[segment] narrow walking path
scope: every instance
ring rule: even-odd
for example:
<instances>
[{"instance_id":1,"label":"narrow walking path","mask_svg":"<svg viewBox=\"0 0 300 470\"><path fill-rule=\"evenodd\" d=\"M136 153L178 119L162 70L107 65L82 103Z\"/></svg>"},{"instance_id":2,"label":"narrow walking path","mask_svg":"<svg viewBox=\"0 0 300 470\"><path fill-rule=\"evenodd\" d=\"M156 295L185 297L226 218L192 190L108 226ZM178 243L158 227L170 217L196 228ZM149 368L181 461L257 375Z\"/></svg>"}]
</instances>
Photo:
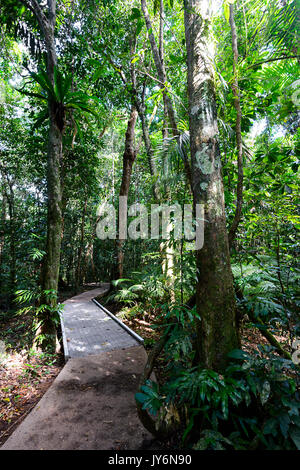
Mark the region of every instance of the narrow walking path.
<instances>
[{"instance_id":1,"label":"narrow walking path","mask_svg":"<svg viewBox=\"0 0 300 470\"><path fill-rule=\"evenodd\" d=\"M109 284L104 284L99 288L88 291L74 297L66 301L62 316L62 330L63 334L65 358L81 357L98 354L102 352L112 350L137 346L139 343L109 316L94 303L92 299L98 296L106 293L109 289Z\"/></svg>"},{"instance_id":2,"label":"narrow walking path","mask_svg":"<svg viewBox=\"0 0 300 470\"><path fill-rule=\"evenodd\" d=\"M104 292L108 287L104 285L99 289L86 292L66 301L63 319L64 340L67 344L67 363L46 393L32 411L19 426L1 448L1 450L135 450L140 448L144 441L152 438L140 423L137 416L134 396L147 358L144 348L131 336L94 304L91 299Z\"/></svg>"}]
</instances>

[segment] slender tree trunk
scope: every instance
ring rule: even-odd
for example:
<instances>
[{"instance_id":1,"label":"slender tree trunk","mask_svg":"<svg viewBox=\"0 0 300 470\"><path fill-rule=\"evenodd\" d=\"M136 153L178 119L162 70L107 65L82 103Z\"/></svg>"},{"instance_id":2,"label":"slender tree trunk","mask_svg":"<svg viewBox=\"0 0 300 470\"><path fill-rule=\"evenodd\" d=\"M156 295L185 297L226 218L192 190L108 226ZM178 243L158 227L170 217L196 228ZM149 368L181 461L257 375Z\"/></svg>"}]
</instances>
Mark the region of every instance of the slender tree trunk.
<instances>
[{"instance_id":1,"label":"slender tree trunk","mask_svg":"<svg viewBox=\"0 0 300 470\"><path fill-rule=\"evenodd\" d=\"M120 189L119 196L124 196L128 197L130 184L131 179L132 169L136 156L136 152L134 142L134 134L136 122L138 114L135 106L133 105L131 108L130 116L125 137L125 147L123 157L123 171L121 184ZM117 241L117 252L118 272L119 278L123 278L124 256L123 247L125 240L120 238Z\"/></svg>"},{"instance_id":2,"label":"slender tree trunk","mask_svg":"<svg viewBox=\"0 0 300 470\"><path fill-rule=\"evenodd\" d=\"M60 167L62 156L62 131L57 127L55 111L51 108L50 115L50 121L48 151L47 164L47 194L48 200L47 223L47 232L46 253L43 261L42 288L43 291L52 291L57 293L58 289L58 285L60 264L61 244L63 221L62 217ZM36 333L45 336L45 342L42 343L42 348L49 346L53 348L57 345L56 328L51 316L51 310L42 313L41 322L41 329ZM57 304L54 296L50 299L48 295L44 295L42 302L53 307ZM53 107L51 102L49 108Z\"/></svg>"},{"instance_id":3,"label":"slender tree trunk","mask_svg":"<svg viewBox=\"0 0 300 470\"><path fill-rule=\"evenodd\" d=\"M163 29L164 23L164 0L160 0L160 15L159 36L159 54L162 67L164 70L164 27ZM166 92L165 89L163 93L164 115L163 128L162 130L163 140L167 139L168 135L167 119L168 113L168 108L167 103ZM176 127L176 132L177 130L177 125Z\"/></svg>"},{"instance_id":4,"label":"slender tree trunk","mask_svg":"<svg viewBox=\"0 0 300 470\"><path fill-rule=\"evenodd\" d=\"M219 150L217 118L214 81L211 52L211 43L209 33L209 26L211 15L209 0L184 0L186 47L187 51L188 86L191 154L194 201L194 205L199 204L204 205L204 244L202 249L196 251L197 275L197 292L196 296L197 310L201 318L197 330L197 347L200 362L204 367L222 371L227 362L227 352L239 346L236 318L235 296L232 277L225 217L223 184L221 170L221 162Z\"/></svg>"},{"instance_id":5,"label":"slender tree trunk","mask_svg":"<svg viewBox=\"0 0 300 470\"><path fill-rule=\"evenodd\" d=\"M160 88L163 89L164 104L169 120L173 136L178 138L179 134L177 126L175 113L172 101L168 93L165 92L165 85L167 81L167 77L164 62L161 57L160 53L163 53L163 44L161 38L162 31L160 34L160 50L157 46L155 38L153 33L153 29L152 24L147 6L146 0L141 0L141 5L143 14L145 19L146 27L148 32L149 40L156 69L157 73L160 83ZM183 148L183 160L186 176L189 183L192 188L192 179L190 163L185 152ZM163 13L163 9L164 8L160 7L160 13ZM161 21L163 19L161 16Z\"/></svg>"},{"instance_id":6,"label":"slender tree trunk","mask_svg":"<svg viewBox=\"0 0 300 470\"><path fill-rule=\"evenodd\" d=\"M241 217L243 200L243 151L241 127L242 114L241 105L240 92L237 73L238 59L239 53L238 55L237 32L234 17L234 5L230 3L230 21L232 41L233 61L233 65L234 79L232 88L234 97L234 104L236 111L236 124L235 128L237 149L238 156L237 160L238 168L238 178L236 194L236 209L233 221L228 234L229 244L230 249L232 246Z\"/></svg>"},{"instance_id":7,"label":"slender tree trunk","mask_svg":"<svg viewBox=\"0 0 300 470\"><path fill-rule=\"evenodd\" d=\"M47 225L47 234L46 253L43 268L43 289L47 290L51 289L57 292L58 283L60 259L62 224L61 197L60 164L62 157L62 133L58 128L55 120L56 118L54 111L52 109L50 116L50 122L47 167L47 190L48 202Z\"/></svg>"},{"instance_id":8,"label":"slender tree trunk","mask_svg":"<svg viewBox=\"0 0 300 470\"><path fill-rule=\"evenodd\" d=\"M88 197L86 197L84 207L82 212L82 216L80 234L80 238L78 251L78 255L76 268L75 275L75 291L77 294L77 292L82 281L82 256L84 241L84 230L86 213L87 207Z\"/></svg>"},{"instance_id":9,"label":"slender tree trunk","mask_svg":"<svg viewBox=\"0 0 300 470\"><path fill-rule=\"evenodd\" d=\"M91 270L92 278L93 282L97 281L97 275L95 266L94 261L94 241L96 234L96 230L95 229L91 237L92 241L87 245L84 261L83 280L85 283L88 270L89 266Z\"/></svg>"},{"instance_id":10,"label":"slender tree trunk","mask_svg":"<svg viewBox=\"0 0 300 470\"><path fill-rule=\"evenodd\" d=\"M159 49L157 46L155 38L153 32L152 24L147 6L146 0L141 0L141 5L144 16L147 29L149 37L150 44L155 65L160 83L160 87L164 89L167 79L166 74L165 67L162 61L161 61ZM166 102L170 124L172 129L173 135L178 135L178 133L174 108L170 96L166 94Z\"/></svg>"},{"instance_id":11,"label":"slender tree trunk","mask_svg":"<svg viewBox=\"0 0 300 470\"><path fill-rule=\"evenodd\" d=\"M15 231L16 227L15 214L15 199L13 185L14 187L14 182L10 178L8 174L3 168L2 174L3 180L3 205L2 222L6 224L5 220L6 216L6 203L7 203L9 219L8 225L9 229L8 231L9 237L9 294L8 303L10 308L14 307L13 306L15 289L16 285L16 240Z\"/></svg>"},{"instance_id":12,"label":"slender tree trunk","mask_svg":"<svg viewBox=\"0 0 300 470\"><path fill-rule=\"evenodd\" d=\"M47 168L47 183L48 205L47 236L47 243L46 256L44 270L44 289L53 289L57 292L59 273L62 225L62 199L61 176L63 129L59 127L57 120L57 104L50 99L49 104L49 113L50 119ZM48 0L48 22L44 32L47 51L47 70L50 81L54 85L54 69L57 63L54 31L56 20L56 0Z\"/></svg>"},{"instance_id":13,"label":"slender tree trunk","mask_svg":"<svg viewBox=\"0 0 300 470\"><path fill-rule=\"evenodd\" d=\"M175 290L174 283L175 285L174 266L175 253L174 246L175 242L170 240L160 243L160 250L163 261L162 264L162 269L163 273L166 277L166 284L168 288L170 297L170 302L173 306L176 300L175 297ZM168 108L166 89L163 93L163 100L164 116L162 132L163 144L163 155L164 166L165 170L168 157L166 153L166 144L168 137L168 128L167 124ZM159 38L159 52L160 60L164 70L164 31L163 27L164 23L164 4L163 0L160 0L160 15ZM166 182L165 189L167 198L171 203L171 189L167 180ZM172 224L170 224L169 229L171 232L172 228ZM176 133L177 132L177 125L176 128Z\"/></svg>"},{"instance_id":14,"label":"slender tree trunk","mask_svg":"<svg viewBox=\"0 0 300 470\"><path fill-rule=\"evenodd\" d=\"M145 112L145 101L146 83L144 83L140 99L137 88L137 84L135 66L131 60L131 67L130 65L133 99L141 122L142 128L143 138L148 159L149 165L150 173L153 178L153 192L154 198L157 202L159 198L159 189L157 183L157 174L158 174L151 142L149 132L151 122L147 123ZM136 37L135 35L132 42L131 51L131 56L133 57L136 51Z\"/></svg>"},{"instance_id":15,"label":"slender tree trunk","mask_svg":"<svg viewBox=\"0 0 300 470\"><path fill-rule=\"evenodd\" d=\"M3 270L4 257L5 237L6 233L5 226L6 228L7 208L7 199L6 194L4 188L2 190L1 219L0 240L0 292L2 292L3 291L2 286L3 280L2 276Z\"/></svg>"},{"instance_id":16,"label":"slender tree trunk","mask_svg":"<svg viewBox=\"0 0 300 470\"><path fill-rule=\"evenodd\" d=\"M16 226L15 215L15 200L14 196L13 185L9 184L8 206L9 210L9 215L10 245L10 273L9 292L10 290L9 301L10 307L13 307L14 299L15 295L16 281L16 245L15 230Z\"/></svg>"},{"instance_id":17,"label":"slender tree trunk","mask_svg":"<svg viewBox=\"0 0 300 470\"><path fill-rule=\"evenodd\" d=\"M153 192L154 198L157 202L159 199L159 189L157 183L157 178L158 172L154 158L154 154L151 143L150 139L149 130L149 126L147 123L143 104L138 110L141 122L144 142L147 155L150 169L150 173L154 180L153 185Z\"/></svg>"},{"instance_id":18,"label":"slender tree trunk","mask_svg":"<svg viewBox=\"0 0 300 470\"><path fill-rule=\"evenodd\" d=\"M49 128L47 162L47 197L48 201L46 254L43 262L42 285L43 291L50 290L57 292L59 275L61 245L62 223L62 206L61 174L63 131L63 127L64 123L58 122L57 115L57 104L49 95L49 119L50 121ZM47 72L50 82L54 85L54 70L57 63L55 40L56 8L56 0L47 0L47 7L43 7L37 0L27 0L23 2L33 13L36 17L43 35L47 54ZM44 311L42 319L42 325L39 333L46 335L45 345L55 346L56 341L56 331L55 326L51 317L51 311ZM53 298L45 296L43 302L51 305L51 307L55 306L56 302Z\"/></svg>"}]
</instances>

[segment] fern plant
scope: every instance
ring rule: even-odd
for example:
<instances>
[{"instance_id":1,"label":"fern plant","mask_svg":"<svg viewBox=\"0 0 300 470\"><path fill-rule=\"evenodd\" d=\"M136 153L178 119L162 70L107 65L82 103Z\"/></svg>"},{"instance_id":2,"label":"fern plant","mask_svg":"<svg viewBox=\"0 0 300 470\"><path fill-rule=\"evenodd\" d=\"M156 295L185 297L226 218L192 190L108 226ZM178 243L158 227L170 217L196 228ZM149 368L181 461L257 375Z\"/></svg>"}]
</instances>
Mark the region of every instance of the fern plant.
<instances>
[{"instance_id":1,"label":"fern plant","mask_svg":"<svg viewBox=\"0 0 300 470\"><path fill-rule=\"evenodd\" d=\"M57 327L60 323L61 316L64 306L63 304L57 303L57 292L54 290L32 290L24 289L16 292L16 302L20 307L18 311L18 315L31 314L33 319L32 328L35 338L35 343L39 345L46 343L48 339L46 335L38 334L42 326L44 321L50 321ZM43 313L47 313L46 318L44 317Z\"/></svg>"},{"instance_id":2,"label":"fern plant","mask_svg":"<svg viewBox=\"0 0 300 470\"><path fill-rule=\"evenodd\" d=\"M78 119L83 114L90 114L97 118L97 114L92 103L96 99L80 91L72 91L72 75L63 75L56 65L54 71L54 83L51 82L46 71L42 69L38 73L30 72L30 79L28 79L22 88L17 91L28 96L37 98L43 104L42 109L35 122L34 128L39 128L45 120L49 119L49 103L55 107L56 120L58 128L63 131L67 123L68 119L73 123L80 135L81 130ZM37 92L28 91L24 88L30 83L39 88Z\"/></svg>"},{"instance_id":3,"label":"fern plant","mask_svg":"<svg viewBox=\"0 0 300 470\"><path fill-rule=\"evenodd\" d=\"M236 283L241 291L243 292L244 298L242 302L244 307L248 310L253 311L254 315L269 321L274 320L286 322L289 311L283 301L278 278L276 275L276 267L266 265L264 269L260 266L251 262L250 264L241 266L237 264L232 264L232 270Z\"/></svg>"},{"instance_id":4,"label":"fern plant","mask_svg":"<svg viewBox=\"0 0 300 470\"><path fill-rule=\"evenodd\" d=\"M274 355L272 348L260 347L259 351L252 356L240 350L234 350L229 355L232 361L222 375L212 370L195 367L178 369L160 390L149 380L136 397L151 414L159 414L161 409L172 406L178 408L182 421L187 423L182 436L184 443L198 450L231 449L239 450L252 448L261 449L300 449L300 396L297 384L296 367L292 362Z\"/></svg>"}]
</instances>

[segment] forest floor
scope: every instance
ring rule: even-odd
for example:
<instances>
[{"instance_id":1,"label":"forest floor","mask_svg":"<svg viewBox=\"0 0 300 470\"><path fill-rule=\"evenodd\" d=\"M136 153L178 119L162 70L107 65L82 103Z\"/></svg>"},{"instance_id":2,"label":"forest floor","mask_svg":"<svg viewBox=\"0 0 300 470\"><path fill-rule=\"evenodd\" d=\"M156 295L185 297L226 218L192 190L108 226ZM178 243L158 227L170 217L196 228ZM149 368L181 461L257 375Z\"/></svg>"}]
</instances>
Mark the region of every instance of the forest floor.
<instances>
[{"instance_id":1,"label":"forest floor","mask_svg":"<svg viewBox=\"0 0 300 470\"><path fill-rule=\"evenodd\" d=\"M64 366L63 354L50 355L34 352L29 348L30 338L30 317L15 315L6 320L4 314L0 314L4 320L0 335L0 340L5 344L6 352L0 351L0 447L34 407L50 386ZM132 317L122 314L122 306L116 303L106 304L106 308L116 315L133 330L144 338L146 351L151 349L152 344L159 338L158 330L151 328L153 324L157 323L154 315L143 315ZM256 350L258 344L267 344L267 341L256 328L245 326L242 330L242 347L249 352ZM163 356L159 359L155 368L155 372L158 382L162 383L166 378L166 360ZM65 290L60 297L61 302L72 296L73 292ZM164 449L173 447L171 441L160 448L160 443L151 444L156 448ZM278 341L284 344L288 338L276 336ZM96 288L94 284L81 289L79 293L90 288Z\"/></svg>"},{"instance_id":2,"label":"forest floor","mask_svg":"<svg viewBox=\"0 0 300 470\"><path fill-rule=\"evenodd\" d=\"M153 345L160 338L159 327L159 322L153 313L145 314L145 312L141 310L141 314L133 316L127 314L127 309L119 303L113 302L105 305L106 308L120 319L124 323L143 338L146 351L150 351ZM258 350L258 345L268 345L270 344L257 328L250 323L249 324L245 323L241 328L240 332L241 340L241 346L243 350L251 354ZM167 364L163 352L158 359L154 369L156 375L159 383L162 383L166 378ZM288 351L290 350L289 343L289 336L287 332L280 334L274 334L275 339Z\"/></svg>"},{"instance_id":3,"label":"forest floor","mask_svg":"<svg viewBox=\"0 0 300 470\"><path fill-rule=\"evenodd\" d=\"M22 316L0 312L0 321L2 325L0 332L0 346L4 343L5 347L5 352L0 348L0 448L8 438L34 407L48 389L64 366L64 357L62 352L58 354L47 354L35 352L31 350L32 338L32 333L31 326L32 320L29 315L22 314ZM59 296L59 301L62 302L74 295L74 291L70 289L64 289ZM95 288L96 284L90 284L82 287L78 292L79 293Z\"/></svg>"}]
</instances>

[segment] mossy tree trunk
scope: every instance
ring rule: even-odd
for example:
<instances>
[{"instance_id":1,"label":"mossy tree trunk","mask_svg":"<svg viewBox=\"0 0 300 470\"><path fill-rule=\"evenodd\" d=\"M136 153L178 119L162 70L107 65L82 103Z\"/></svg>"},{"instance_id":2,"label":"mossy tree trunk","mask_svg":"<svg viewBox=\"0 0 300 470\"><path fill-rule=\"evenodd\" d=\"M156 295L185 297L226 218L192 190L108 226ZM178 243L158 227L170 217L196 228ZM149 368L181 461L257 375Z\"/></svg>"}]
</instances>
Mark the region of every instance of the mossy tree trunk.
<instances>
[{"instance_id":1,"label":"mossy tree trunk","mask_svg":"<svg viewBox=\"0 0 300 470\"><path fill-rule=\"evenodd\" d=\"M198 359L204 367L222 371L227 362L227 355L229 351L239 346L236 318L235 298L231 268L226 227L223 186L218 138L217 116L215 95L214 74L212 64L212 43L210 39L210 26L211 12L209 6L209 0L184 0L186 46L187 50L188 84L190 136L192 167L192 180L194 204L204 204L204 244L202 249L196 251L197 269L197 292L196 296L197 310L201 318L198 325L197 338Z\"/></svg>"}]
</instances>

